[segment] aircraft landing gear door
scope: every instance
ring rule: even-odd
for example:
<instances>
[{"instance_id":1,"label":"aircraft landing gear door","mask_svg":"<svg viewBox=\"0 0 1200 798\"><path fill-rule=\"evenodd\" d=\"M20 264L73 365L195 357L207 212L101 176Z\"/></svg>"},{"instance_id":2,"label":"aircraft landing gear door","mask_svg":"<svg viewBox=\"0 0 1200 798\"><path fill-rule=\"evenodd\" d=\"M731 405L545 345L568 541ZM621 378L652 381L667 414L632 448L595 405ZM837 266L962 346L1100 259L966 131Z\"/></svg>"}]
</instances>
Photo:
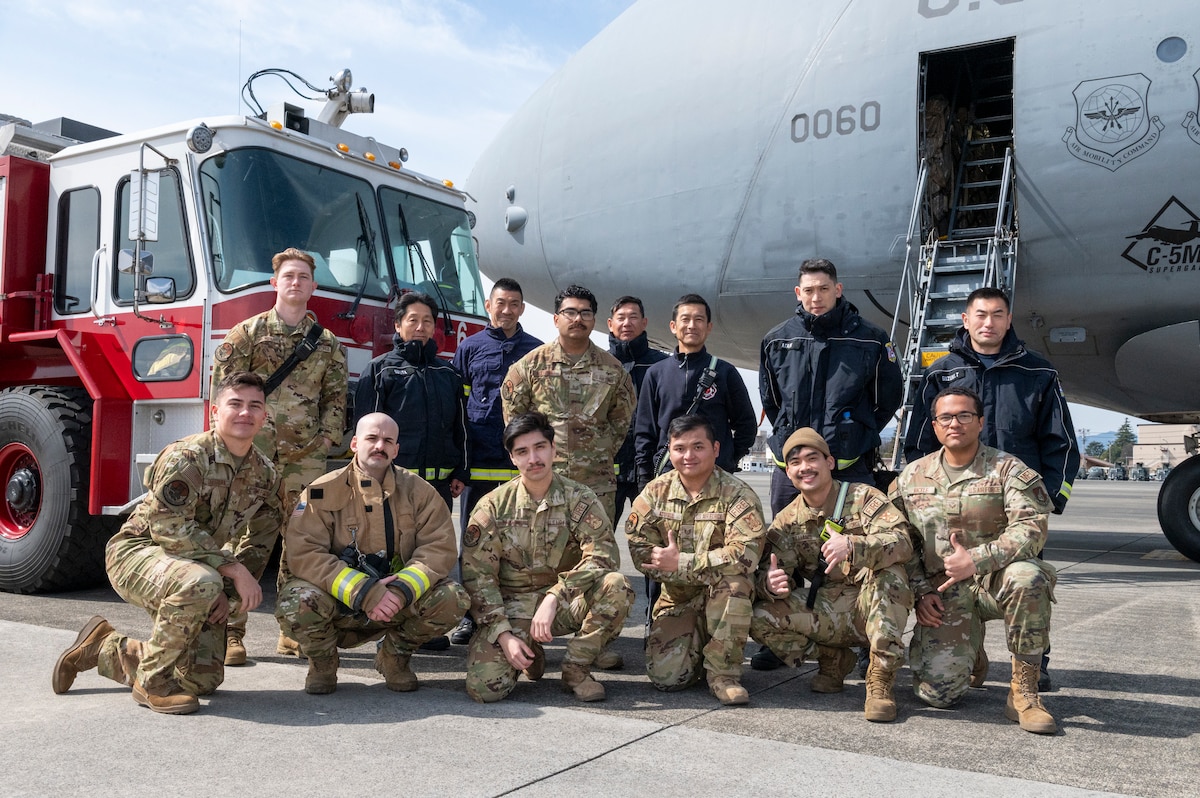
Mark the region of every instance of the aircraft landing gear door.
<instances>
[{"instance_id":1,"label":"aircraft landing gear door","mask_svg":"<svg viewBox=\"0 0 1200 798\"><path fill-rule=\"evenodd\" d=\"M1003 208L999 207L1006 150L1013 147L1013 66L1014 40L1009 39L980 45L922 54L920 67L919 152L929 163L929 175L923 210L922 240L926 239L930 230L936 228L940 237L965 238L991 234L998 215L1014 227L1011 195Z\"/></svg>"}]
</instances>

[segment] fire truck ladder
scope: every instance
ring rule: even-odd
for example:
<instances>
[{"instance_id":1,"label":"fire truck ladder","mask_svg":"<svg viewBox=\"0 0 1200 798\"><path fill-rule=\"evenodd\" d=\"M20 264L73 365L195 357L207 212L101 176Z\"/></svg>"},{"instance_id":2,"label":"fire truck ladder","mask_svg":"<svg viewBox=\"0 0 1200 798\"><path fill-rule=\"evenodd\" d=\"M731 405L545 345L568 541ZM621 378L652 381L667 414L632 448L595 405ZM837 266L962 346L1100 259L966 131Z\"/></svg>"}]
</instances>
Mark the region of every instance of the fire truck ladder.
<instances>
[{"instance_id":1,"label":"fire truck ladder","mask_svg":"<svg viewBox=\"0 0 1200 798\"><path fill-rule=\"evenodd\" d=\"M949 344L960 326L967 296L976 289L984 286L1000 288L1011 297L1015 286L1017 246L1013 209L1015 174L1013 152L1010 145L1000 160L999 176L991 187L995 189L992 199L976 198L968 205L959 205L957 201L966 194L961 181L955 190L956 207L952 209L952 217L960 219L987 213L995 220L990 227L951 228L947 236L939 240L935 229L930 231L915 260L911 257L927 178L926 164L922 163L910 221L908 246L891 336L896 341L897 328L906 299L910 325L900 356L905 381L904 400L898 419L896 440L891 459L891 468L899 468L903 440L913 401L924 369L947 353ZM972 173L969 167L960 169L960 176Z\"/></svg>"}]
</instances>

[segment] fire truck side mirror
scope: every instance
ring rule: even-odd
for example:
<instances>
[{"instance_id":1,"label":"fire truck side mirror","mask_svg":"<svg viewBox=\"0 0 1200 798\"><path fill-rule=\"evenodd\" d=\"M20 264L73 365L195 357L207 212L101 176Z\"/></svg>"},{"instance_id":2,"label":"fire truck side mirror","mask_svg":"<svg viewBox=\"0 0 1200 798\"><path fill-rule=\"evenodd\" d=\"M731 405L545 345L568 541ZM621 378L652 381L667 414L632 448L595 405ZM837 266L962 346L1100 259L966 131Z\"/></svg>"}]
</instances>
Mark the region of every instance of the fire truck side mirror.
<instances>
[{"instance_id":1,"label":"fire truck side mirror","mask_svg":"<svg viewBox=\"0 0 1200 798\"><path fill-rule=\"evenodd\" d=\"M118 269L121 274L134 274L134 251L130 249L123 249L119 251L118 260ZM152 252L141 251L139 259L141 265L137 272L144 276L150 276L153 272L154 257Z\"/></svg>"},{"instance_id":2,"label":"fire truck side mirror","mask_svg":"<svg viewBox=\"0 0 1200 798\"><path fill-rule=\"evenodd\" d=\"M176 301L176 288L174 279L170 277L151 277L146 279L144 295L145 301L149 304L166 304Z\"/></svg>"}]
</instances>

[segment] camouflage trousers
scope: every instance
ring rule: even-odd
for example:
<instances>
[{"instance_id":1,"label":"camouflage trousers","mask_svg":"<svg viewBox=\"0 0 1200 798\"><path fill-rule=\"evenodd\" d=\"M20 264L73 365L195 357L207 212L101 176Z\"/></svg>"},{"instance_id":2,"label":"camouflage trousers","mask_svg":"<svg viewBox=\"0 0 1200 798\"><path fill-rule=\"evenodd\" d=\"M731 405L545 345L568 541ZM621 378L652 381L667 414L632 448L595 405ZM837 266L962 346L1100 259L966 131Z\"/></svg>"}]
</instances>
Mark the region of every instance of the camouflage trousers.
<instances>
[{"instance_id":1,"label":"camouflage trousers","mask_svg":"<svg viewBox=\"0 0 1200 798\"><path fill-rule=\"evenodd\" d=\"M276 539L281 540L281 551L276 583L277 595L281 593L284 584L290 576L286 563L286 544L284 535L288 524L297 511L301 493L313 481L326 472L325 457L318 458L310 457L295 463L275 463L281 476L280 489L281 504L285 513L283 524ZM239 611L230 615L227 632L231 637L244 638L248 613ZM256 580L261 580L266 570L270 557L268 556L253 574ZM232 551L236 541L231 541L226 547Z\"/></svg>"},{"instance_id":2,"label":"camouflage trousers","mask_svg":"<svg viewBox=\"0 0 1200 798\"><path fill-rule=\"evenodd\" d=\"M635 597L625 577L611 570L568 604L559 603L551 631L554 636L574 635L567 641L564 663L590 666L602 649L618 635ZM466 691L476 701L487 703L503 700L515 687L518 673L508 661L499 643L489 641L487 628L481 625L476 630L469 644L466 671ZM541 590L506 598L506 614L513 633L536 653L542 648L530 635L532 616L547 590Z\"/></svg>"},{"instance_id":3,"label":"camouflage trousers","mask_svg":"<svg viewBox=\"0 0 1200 798\"><path fill-rule=\"evenodd\" d=\"M903 636L913 604L913 596L903 565L894 566L867 573L862 583L828 582L819 590L812 611L806 608L807 589L792 592L782 599L761 599L755 602L750 630L753 639L766 645L789 666L798 667L806 658L813 659L815 646L845 648L867 645L886 671L893 672L902 667L904 656Z\"/></svg>"},{"instance_id":4,"label":"camouflage trousers","mask_svg":"<svg viewBox=\"0 0 1200 798\"><path fill-rule=\"evenodd\" d=\"M983 624L990 620L1004 619L1008 648L1012 654L1041 656L1048 645L1053 591L1057 577L1053 566L1042 560L1016 561L998 571L953 585L940 595L944 610L941 627L915 626L909 653L915 695L933 707L949 707L968 690L971 669L983 640ZM944 580L940 573L931 580L936 586Z\"/></svg>"},{"instance_id":5,"label":"camouflage trousers","mask_svg":"<svg viewBox=\"0 0 1200 798\"><path fill-rule=\"evenodd\" d=\"M338 648L352 648L382 638L395 654L405 657L410 656L422 644L453 629L470 606L470 599L462 586L443 578L411 605L406 606L389 621L373 621L364 612L352 613L329 593L307 581L291 575L284 585L279 597L275 612L281 631L298 642L305 656L318 658L333 655Z\"/></svg>"},{"instance_id":6,"label":"camouflage trousers","mask_svg":"<svg viewBox=\"0 0 1200 798\"><path fill-rule=\"evenodd\" d=\"M106 571L114 589L126 602L144 608L153 618L153 630L149 639L140 643L140 661L136 667L136 680L148 694L167 695L176 687L194 695L208 695L221 684L224 676L225 624L209 624L208 618L220 595L225 591L223 578L215 569L198 562L168 554L161 547L130 540L122 540L106 547ZM100 674L126 684L133 682L126 668L132 661L120 653L129 654L133 640L111 635L102 647Z\"/></svg>"},{"instance_id":7,"label":"camouflage trousers","mask_svg":"<svg viewBox=\"0 0 1200 798\"><path fill-rule=\"evenodd\" d=\"M753 587L749 578L742 576L724 576L716 585L688 585L664 582L659 599L655 604L646 643L646 668L649 679L658 690L671 691L684 689L698 682L707 670L709 678L724 676L741 677L745 645L751 626Z\"/></svg>"}]
</instances>

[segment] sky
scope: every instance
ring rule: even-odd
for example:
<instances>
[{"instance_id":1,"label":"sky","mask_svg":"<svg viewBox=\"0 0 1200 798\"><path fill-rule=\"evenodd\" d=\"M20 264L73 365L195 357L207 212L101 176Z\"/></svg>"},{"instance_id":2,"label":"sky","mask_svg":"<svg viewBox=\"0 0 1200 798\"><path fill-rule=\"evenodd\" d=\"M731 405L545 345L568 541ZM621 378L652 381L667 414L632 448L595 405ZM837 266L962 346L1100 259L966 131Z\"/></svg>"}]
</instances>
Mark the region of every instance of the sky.
<instances>
[{"instance_id":1,"label":"sky","mask_svg":"<svg viewBox=\"0 0 1200 798\"><path fill-rule=\"evenodd\" d=\"M629 0L346 0L334 3L297 0L288 3L214 0L198 5L126 0L47 0L35 3L0 0L0 113L38 122L62 116L123 133L188 119L250 112L240 101L242 83L250 73L267 68L288 68L322 89L337 70L351 68L354 88L366 87L375 94L375 114L349 117L344 128L410 151L409 168L463 185L474 163L511 114L575 52L633 3ZM264 77L254 83L255 94L265 107L282 100L300 105L316 116L322 103L299 98L278 78ZM1125 416L1073 404L1074 426L1096 432L1116 430ZM525 326L544 339L554 334L547 315L530 310ZM744 371L753 396L755 375Z\"/></svg>"}]
</instances>

